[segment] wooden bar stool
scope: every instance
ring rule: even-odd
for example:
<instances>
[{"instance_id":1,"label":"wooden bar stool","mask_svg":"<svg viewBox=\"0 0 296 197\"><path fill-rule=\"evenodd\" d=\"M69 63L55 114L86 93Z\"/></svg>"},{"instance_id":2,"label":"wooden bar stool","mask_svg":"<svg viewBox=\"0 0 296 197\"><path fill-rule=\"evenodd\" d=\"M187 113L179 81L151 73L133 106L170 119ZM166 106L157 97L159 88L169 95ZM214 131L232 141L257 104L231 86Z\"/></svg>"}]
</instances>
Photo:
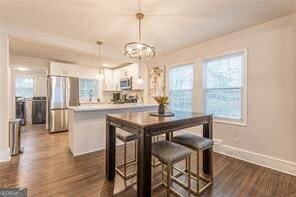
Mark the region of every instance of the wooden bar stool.
<instances>
[{"instance_id":1,"label":"wooden bar stool","mask_svg":"<svg viewBox=\"0 0 296 197\"><path fill-rule=\"evenodd\" d=\"M179 196L184 196L181 194L173 188L172 187L172 179L176 179L172 176L172 173L173 165L183 160L187 160L186 161L188 172L183 174L187 175L187 180L188 180L187 184L188 196L190 196L191 190L190 188L191 184L191 178L190 174L191 170L190 164L191 150L186 147L183 146L169 141L158 141L153 144L152 149L152 155L158 159L162 164L162 182L153 187L152 190L161 185L164 185L167 189L167 196L169 197L171 192L172 192ZM166 176L167 180L165 184L164 179L164 163L166 166Z\"/></svg>"},{"instance_id":2,"label":"wooden bar stool","mask_svg":"<svg viewBox=\"0 0 296 197\"><path fill-rule=\"evenodd\" d=\"M116 166L115 171L125 180L129 179L135 176L136 176L136 171L132 173L128 174L127 173L127 169L128 167L137 163L137 142L136 144L137 136L135 135L120 129L117 129L116 134L117 139L121 140L124 144L124 159L123 164ZM130 161L127 161L127 143L134 141L135 145L135 152L134 159ZM118 168L123 167L123 172Z\"/></svg>"},{"instance_id":3,"label":"wooden bar stool","mask_svg":"<svg viewBox=\"0 0 296 197\"><path fill-rule=\"evenodd\" d=\"M176 143L187 147L195 151L196 151L197 161L197 171L195 172L191 171L190 173L192 177L196 182L197 183L196 185L197 189L195 191L192 187L191 190L194 194L198 195L201 193L207 188L212 185L213 181L213 151L212 149L214 144L212 140L195 135L189 134L182 134L172 138L171 140ZM209 149L211 159L210 168L210 172L209 177L205 177L199 174L199 153L202 151ZM178 168L174 168L174 169L180 172L174 177L177 177L181 175L180 173L185 171L190 171L190 169L188 169L182 170ZM200 188L199 185L199 179L203 179L207 184Z\"/></svg>"}]
</instances>

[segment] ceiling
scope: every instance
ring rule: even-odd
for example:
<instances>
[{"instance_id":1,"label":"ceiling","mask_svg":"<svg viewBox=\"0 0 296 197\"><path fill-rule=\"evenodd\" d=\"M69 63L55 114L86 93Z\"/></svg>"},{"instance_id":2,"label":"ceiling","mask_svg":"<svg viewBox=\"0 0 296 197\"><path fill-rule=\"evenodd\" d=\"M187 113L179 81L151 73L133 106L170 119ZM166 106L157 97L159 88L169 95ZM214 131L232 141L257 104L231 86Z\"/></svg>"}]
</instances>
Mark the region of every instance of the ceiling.
<instances>
[{"instance_id":1,"label":"ceiling","mask_svg":"<svg viewBox=\"0 0 296 197\"><path fill-rule=\"evenodd\" d=\"M52 45L47 43L43 43L30 40L28 40L12 37L9 42L9 48L11 53L14 54L26 56L39 58L48 60L75 64L83 66L88 66L97 67L99 63L99 59L98 55L94 54L89 54L82 51L75 50L61 47L56 45ZM129 63L120 59L112 59L102 58L101 63L102 67L114 68Z\"/></svg>"},{"instance_id":2,"label":"ceiling","mask_svg":"<svg viewBox=\"0 0 296 197\"><path fill-rule=\"evenodd\" d=\"M157 50L157 54L165 53L201 42L232 32L283 16L288 15L296 11L296 0L185 0L141 0L141 8L145 15L142 27L143 27L142 40L148 44L155 46ZM114 48L123 53L123 47L125 43L137 40L138 26L135 14L138 10L138 5L137 0L41 0L0 0L1 12L1 21L13 24L25 26L33 29L90 43L94 43L98 40L102 40L106 46ZM75 52L71 57L80 59Z\"/></svg>"}]
</instances>

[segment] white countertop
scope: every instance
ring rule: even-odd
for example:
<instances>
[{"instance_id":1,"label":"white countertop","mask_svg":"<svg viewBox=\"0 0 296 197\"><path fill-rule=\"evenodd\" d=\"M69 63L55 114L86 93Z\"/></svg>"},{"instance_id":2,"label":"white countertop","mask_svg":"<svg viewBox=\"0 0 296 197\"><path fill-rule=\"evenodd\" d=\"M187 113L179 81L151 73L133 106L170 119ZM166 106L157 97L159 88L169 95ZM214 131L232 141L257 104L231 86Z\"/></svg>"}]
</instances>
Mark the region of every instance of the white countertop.
<instances>
[{"instance_id":1,"label":"white countertop","mask_svg":"<svg viewBox=\"0 0 296 197\"><path fill-rule=\"evenodd\" d=\"M139 108L152 107L156 107L159 105L155 104L149 104L131 103L127 103L125 104L94 104L90 105L74 106L69 106L68 108L76 112L91 111L95 111L115 109L119 109L134 108Z\"/></svg>"}]
</instances>

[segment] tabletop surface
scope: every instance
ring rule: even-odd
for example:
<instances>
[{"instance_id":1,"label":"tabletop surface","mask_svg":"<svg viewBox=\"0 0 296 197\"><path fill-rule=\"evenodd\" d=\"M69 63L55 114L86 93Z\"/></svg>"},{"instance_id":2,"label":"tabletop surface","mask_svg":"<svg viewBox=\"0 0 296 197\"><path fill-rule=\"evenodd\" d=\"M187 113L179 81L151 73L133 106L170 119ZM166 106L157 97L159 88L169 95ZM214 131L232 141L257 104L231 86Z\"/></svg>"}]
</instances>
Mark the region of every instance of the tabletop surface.
<instances>
[{"instance_id":1,"label":"tabletop surface","mask_svg":"<svg viewBox=\"0 0 296 197\"><path fill-rule=\"evenodd\" d=\"M194 112L187 112L173 111L175 114L175 116L169 117L161 117L153 116L149 115L149 112L135 112L116 114L107 114L106 116L120 121L129 123L134 124L140 127L147 127L160 124L166 124L176 122L180 122L194 120L206 118L208 118L210 115Z\"/></svg>"}]
</instances>

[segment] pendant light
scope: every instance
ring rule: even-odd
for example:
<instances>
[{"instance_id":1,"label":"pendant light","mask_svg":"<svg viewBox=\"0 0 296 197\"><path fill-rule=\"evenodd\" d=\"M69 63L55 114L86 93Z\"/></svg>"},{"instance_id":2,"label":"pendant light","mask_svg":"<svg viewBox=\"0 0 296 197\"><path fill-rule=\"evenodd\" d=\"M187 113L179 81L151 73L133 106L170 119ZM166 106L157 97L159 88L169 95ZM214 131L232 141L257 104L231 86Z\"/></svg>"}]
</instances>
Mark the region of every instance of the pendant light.
<instances>
[{"instance_id":1,"label":"pendant light","mask_svg":"<svg viewBox=\"0 0 296 197\"><path fill-rule=\"evenodd\" d=\"M104 78L104 74L102 73L101 66L101 45L104 43L100 41L97 41L97 43L99 50L99 59L98 70L97 79L99 80L103 80Z\"/></svg>"},{"instance_id":2,"label":"pendant light","mask_svg":"<svg viewBox=\"0 0 296 197\"><path fill-rule=\"evenodd\" d=\"M138 41L134 42L127 43L124 47L124 54L129 57L131 58L142 59L147 59L151 58L155 56L155 48L146 44L141 41L141 36L142 34L141 29L142 21L144 17L144 15L141 11L141 9L140 0L139 1L139 11L136 15L136 19L137 19L139 24L138 28L139 38L138 36Z\"/></svg>"}]
</instances>

